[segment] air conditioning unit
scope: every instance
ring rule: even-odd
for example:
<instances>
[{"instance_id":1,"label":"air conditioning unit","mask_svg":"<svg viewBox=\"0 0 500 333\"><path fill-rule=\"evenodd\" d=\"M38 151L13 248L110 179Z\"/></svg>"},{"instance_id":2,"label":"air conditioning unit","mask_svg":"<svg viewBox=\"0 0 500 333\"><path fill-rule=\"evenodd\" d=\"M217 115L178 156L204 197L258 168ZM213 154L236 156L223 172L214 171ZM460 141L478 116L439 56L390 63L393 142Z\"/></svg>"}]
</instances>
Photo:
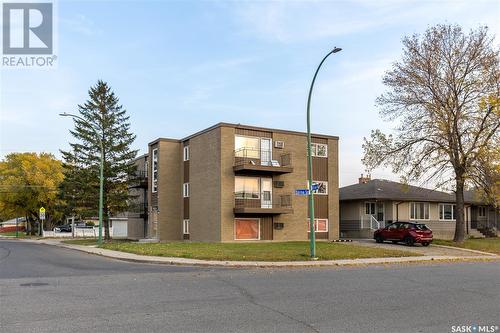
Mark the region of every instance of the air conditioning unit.
<instances>
[{"instance_id":1,"label":"air conditioning unit","mask_svg":"<svg viewBox=\"0 0 500 333\"><path fill-rule=\"evenodd\" d=\"M284 181L276 180L278 181L274 181L274 187L277 188L283 188L284 186Z\"/></svg>"},{"instance_id":2,"label":"air conditioning unit","mask_svg":"<svg viewBox=\"0 0 500 333\"><path fill-rule=\"evenodd\" d=\"M275 141L274 144L275 148L279 149L283 149L284 147L284 141Z\"/></svg>"}]
</instances>

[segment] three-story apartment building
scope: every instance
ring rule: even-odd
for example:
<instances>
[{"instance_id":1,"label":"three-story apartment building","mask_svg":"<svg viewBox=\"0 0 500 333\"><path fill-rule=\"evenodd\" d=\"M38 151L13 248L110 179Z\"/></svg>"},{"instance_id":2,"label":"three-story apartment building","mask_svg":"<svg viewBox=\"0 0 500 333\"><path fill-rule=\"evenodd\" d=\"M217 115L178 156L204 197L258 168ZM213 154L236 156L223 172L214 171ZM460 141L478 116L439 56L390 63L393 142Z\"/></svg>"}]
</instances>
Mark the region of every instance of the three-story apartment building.
<instances>
[{"instance_id":1,"label":"three-story apartment building","mask_svg":"<svg viewBox=\"0 0 500 333\"><path fill-rule=\"evenodd\" d=\"M295 190L307 188L307 138L305 133L224 123L220 123L180 140L160 138L149 144L148 210L149 214L146 236L164 241L173 240L183 240L221 242L259 240L308 240L308 196L295 196ZM321 239L337 239L339 234L338 149L338 137L314 134L312 138L313 181L319 185L315 195L315 216L316 238Z\"/></svg>"}]
</instances>

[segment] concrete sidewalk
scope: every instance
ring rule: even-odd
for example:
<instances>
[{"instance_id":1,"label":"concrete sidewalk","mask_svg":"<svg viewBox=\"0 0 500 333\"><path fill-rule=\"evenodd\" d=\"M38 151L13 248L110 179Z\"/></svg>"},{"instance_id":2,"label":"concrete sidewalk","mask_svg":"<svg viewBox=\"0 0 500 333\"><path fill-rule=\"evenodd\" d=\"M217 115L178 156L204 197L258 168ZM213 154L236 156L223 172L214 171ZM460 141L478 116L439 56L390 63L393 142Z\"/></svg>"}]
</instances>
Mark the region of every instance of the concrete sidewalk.
<instances>
[{"instance_id":1,"label":"concrete sidewalk","mask_svg":"<svg viewBox=\"0 0 500 333\"><path fill-rule=\"evenodd\" d=\"M384 264L407 263L450 261L468 261L487 260L489 261L500 260L500 256L493 254L488 254L472 256L461 256L439 255L426 256L404 257L371 258L359 259L326 260L310 261L287 261L279 262L257 261L225 261L205 260L170 257L147 256L98 248L94 246L87 246L68 244L63 243L59 240L50 239L44 240L23 239L20 241L51 245L116 259L135 262L177 265L202 266L244 267L310 267L333 266L346 266Z\"/></svg>"}]
</instances>

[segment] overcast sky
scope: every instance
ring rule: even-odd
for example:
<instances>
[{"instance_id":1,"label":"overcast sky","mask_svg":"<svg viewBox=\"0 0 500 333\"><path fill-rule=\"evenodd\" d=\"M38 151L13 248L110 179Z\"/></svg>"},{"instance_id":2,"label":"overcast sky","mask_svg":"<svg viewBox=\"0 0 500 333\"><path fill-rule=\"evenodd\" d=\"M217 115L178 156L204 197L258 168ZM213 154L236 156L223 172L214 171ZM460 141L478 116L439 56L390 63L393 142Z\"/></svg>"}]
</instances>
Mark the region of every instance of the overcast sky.
<instances>
[{"instance_id":1,"label":"overcast sky","mask_svg":"<svg viewBox=\"0 0 500 333\"><path fill-rule=\"evenodd\" d=\"M401 56L401 38L406 35L424 32L427 27L439 23L457 23L468 29L487 24L493 33L500 37L500 1L353 1L236 2L102 1L59 1L57 6L58 68L50 70L1 70L0 101L1 112L0 155L22 151L52 152L60 158L59 149L68 147L70 119L58 117L59 112L76 112L76 106L86 100L89 87L101 79L110 84L131 117L132 129L138 136L134 147L146 152L147 143L159 137L181 138L219 122L228 122L301 131L305 131L305 107L310 80L321 58L335 45L344 50L328 59L319 75L312 103L312 127L314 132L340 136L340 182L342 186L355 182L364 168L361 163L362 141L375 127L389 131L393 125L381 121L374 103L375 98L384 91L380 76ZM376 170L372 176L377 178L399 179L387 170Z\"/></svg>"}]
</instances>

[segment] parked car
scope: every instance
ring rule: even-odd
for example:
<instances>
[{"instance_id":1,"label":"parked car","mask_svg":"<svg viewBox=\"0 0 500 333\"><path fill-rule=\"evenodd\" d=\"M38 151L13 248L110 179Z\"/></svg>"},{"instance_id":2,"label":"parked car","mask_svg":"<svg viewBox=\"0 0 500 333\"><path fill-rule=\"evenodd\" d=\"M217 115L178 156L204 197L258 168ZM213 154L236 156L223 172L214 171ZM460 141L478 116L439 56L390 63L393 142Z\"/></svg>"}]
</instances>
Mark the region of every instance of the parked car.
<instances>
[{"instance_id":1,"label":"parked car","mask_svg":"<svg viewBox=\"0 0 500 333\"><path fill-rule=\"evenodd\" d=\"M420 243L424 246L428 246L432 242L433 238L432 230L429 229L425 224L409 222L396 222L379 229L374 232L374 238L378 244L387 241L392 241L393 243L404 242L407 246L412 246L416 243Z\"/></svg>"},{"instance_id":2,"label":"parked car","mask_svg":"<svg viewBox=\"0 0 500 333\"><path fill-rule=\"evenodd\" d=\"M71 232L72 230L72 228L70 224L65 224L67 225L63 225L57 226L54 228L54 232Z\"/></svg>"}]
</instances>

